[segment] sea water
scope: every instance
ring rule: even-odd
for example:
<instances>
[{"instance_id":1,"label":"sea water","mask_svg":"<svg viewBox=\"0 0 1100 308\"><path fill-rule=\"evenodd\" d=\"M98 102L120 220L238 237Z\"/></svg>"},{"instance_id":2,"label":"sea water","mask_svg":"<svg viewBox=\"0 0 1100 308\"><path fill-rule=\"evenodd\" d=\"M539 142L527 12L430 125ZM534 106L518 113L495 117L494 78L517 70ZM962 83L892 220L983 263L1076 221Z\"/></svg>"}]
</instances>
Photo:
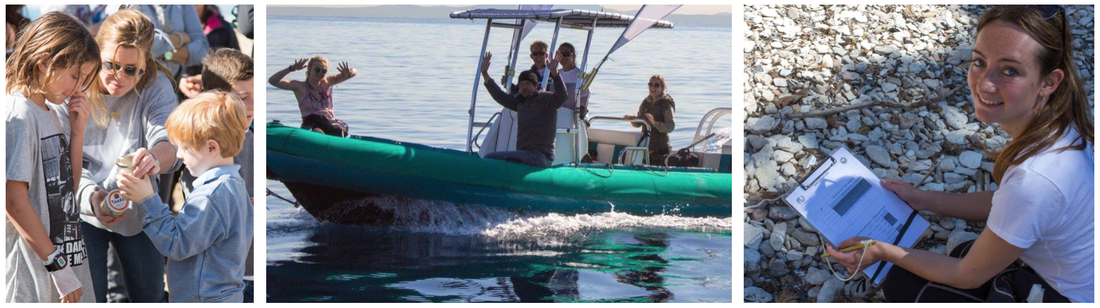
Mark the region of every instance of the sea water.
<instances>
[{"instance_id":1,"label":"sea water","mask_svg":"<svg viewBox=\"0 0 1100 308\"><path fill-rule=\"evenodd\" d=\"M732 218L697 218L670 216L634 216L615 212L572 215L549 213L514 213L476 205L386 197L346 201L396 209L396 222L381 226L352 226L318 222L304 210L269 195L267 216L268 302L330 301L349 302L493 302L497 301L732 302ZM390 20L270 16L268 23L268 72L280 71L298 59L320 54L331 60L330 73L335 73L336 63L348 61L359 75L334 89L336 116L348 123L351 133L464 150L469 107L478 54L485 27L484 21L452 20L443 15L437 20ZM650 30L615 53L602 69L593 86L589 116L634 114L647 92L646 83L652 74L663 74L676 103L676 129L670 136L674 149L689 144L700 117L713 108L731 106L731 32L730 28L680 27L670 30ZM268 117L295 126L301 121L293 93L266 85ZM497 80L507 59L509 32L495 28L488 49L494 53L491 75ZM602 29L594 35L588 67L594 66L620 34L622 29ZM531 66L526 45L535 38L550 42L553 26L543 23L527 37L516 66L523 70ZM501 110L478 84L478 122ZM562 29L560 42L572 42L581 52L586 35L581 31ZM728 142L733 119L727 118L719 123L720 139ZM268 180L267 187L283 197L291 195L279 182ZM600 128L634 130L627 125L606 122ZM303 72L294 72L288 77L303 80Z\"/></svg>"}]
</instances>

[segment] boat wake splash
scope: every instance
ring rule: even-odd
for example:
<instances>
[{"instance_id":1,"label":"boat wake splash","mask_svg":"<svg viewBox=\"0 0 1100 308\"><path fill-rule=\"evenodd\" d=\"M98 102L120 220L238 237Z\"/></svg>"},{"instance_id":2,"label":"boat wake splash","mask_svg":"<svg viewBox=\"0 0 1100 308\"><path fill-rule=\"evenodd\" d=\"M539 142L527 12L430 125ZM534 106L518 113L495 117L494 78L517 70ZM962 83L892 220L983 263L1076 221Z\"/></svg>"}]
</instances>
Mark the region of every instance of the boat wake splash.
<instances>
[{"instance_id":1,"label":"boat wake splash","mask_svg":"<svg viewBox=\"0 0 1100 308\"><path fill-rule=\"evenodd\" d=\"M389 227L396 231L435 233L453 235L479 235L497 239L541 238L552 237L568 237L589 232L604 230L660 229L712 233L731 233L733 222L732 217L721 218L709 217L686 217L665 215L649 216L638 216L622 213L612 212L585 214L531 213L518 213L496 208L479 205L455 204L450 202L402 198L387 196L378 196L346 201L340 207L372 207L385 212L392 212L393 220Z\"/></svg>"}]
</instances>

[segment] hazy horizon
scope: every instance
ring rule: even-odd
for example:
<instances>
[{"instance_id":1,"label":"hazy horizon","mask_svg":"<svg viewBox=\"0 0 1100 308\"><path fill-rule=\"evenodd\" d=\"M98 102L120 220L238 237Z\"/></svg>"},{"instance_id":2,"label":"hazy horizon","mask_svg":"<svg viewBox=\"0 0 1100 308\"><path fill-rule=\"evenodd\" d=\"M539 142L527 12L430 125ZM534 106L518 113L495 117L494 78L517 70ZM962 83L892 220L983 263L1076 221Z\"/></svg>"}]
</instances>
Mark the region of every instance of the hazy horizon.
<instances>
[{"instance_id":1,"label":"hazy horizon","mask_svg":"<svg viewBox=\"0 0 1100 308\"><path fill-rule=\"evenodd\" d=\"M715 15L725 13L732 14L732 5L684 5L671 15ZM434 7L449 7L456 8L476 6L498 6L494 4L482 5L426 5L404 4L397 4L395 5L268 5L268 7L306 7L327 8L350 7L359 7L363 8L374 7L399 6ZM598 6L617 11L630 11L639 9L642 5L591 5L575 4L573 5L563 5L560 7Z\"/></svg>"}]
</instances>

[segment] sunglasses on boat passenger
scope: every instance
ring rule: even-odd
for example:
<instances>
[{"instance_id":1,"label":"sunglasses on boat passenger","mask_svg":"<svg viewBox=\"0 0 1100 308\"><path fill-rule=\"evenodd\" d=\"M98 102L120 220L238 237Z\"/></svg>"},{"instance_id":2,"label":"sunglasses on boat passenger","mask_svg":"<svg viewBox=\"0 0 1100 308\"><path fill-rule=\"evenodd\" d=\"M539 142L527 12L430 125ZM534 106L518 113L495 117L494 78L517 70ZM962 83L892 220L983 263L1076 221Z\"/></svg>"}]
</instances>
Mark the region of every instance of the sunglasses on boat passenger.
<instances>
[{"instance_id":1,"label":"sunglasses on boat passenger","mask_svg":"<svg viewBox=\"0 0 1100 308\"><path fill-rule=\"evenodd\" d=\"M322 68L318 67L314 67L313 70L314 73L320 73L322 74L327 73L327 69Z\"/></svg>"},{"instance_id":2,"label":"sunglasses on boat passenger","mask_svg":"<svg viewBox=\"0 0 1100 308\"><path fill-rule=\"evenodd\" d=\"M112 62L106 61L102 61L102 69L108 73L115 74L120 69L127 75L131 77L139 77L144 74L144 70L138 68L134 66L127 66L123 67L119 65Z\"/></svg>"},{"instance_id":3,"label":"sunglasses on boat passenger","mask_svg":"<svg viewBox=\"0 0 1100 308\"><path fill-rule=\"evenodd\" d=\"M1040 13L1044 20L1048 20L1052 18L1059 13L1064 13L1064 8L1059 5L1030 5L1028 6L1035 9Z\"/></svg>"},{"instance_id":4,"label":"sunglasses on boat passenger","mask_svg":"<svg viewBox=\"0 0 1100 308\"><path fill-rule=\"evenodd\" d=\"M573 52L563 51L562 50L561 55L564 57L570 57L574 55Z\"/></svg>"},{"instance_id":5,"label":"sunglasses on boat passenger","mask_svg":"<svg viewBox=\"0 0 1100 308\"><path fill-rule=\"evenodd\" d=\"M534 56L544 56L548 54L545 52L532 52L531 55Z\"/></svg>"},{"instance_id":6,"label":"sunglasses on boat passenger","mask_svg":"<svg viewBox=\"0 0 1100 308\"><path fill-rule=\"evenodd\" d=\"M648 83L649 87L661 87L661 84L659 83Z\"/></svg>"}]
</instances>

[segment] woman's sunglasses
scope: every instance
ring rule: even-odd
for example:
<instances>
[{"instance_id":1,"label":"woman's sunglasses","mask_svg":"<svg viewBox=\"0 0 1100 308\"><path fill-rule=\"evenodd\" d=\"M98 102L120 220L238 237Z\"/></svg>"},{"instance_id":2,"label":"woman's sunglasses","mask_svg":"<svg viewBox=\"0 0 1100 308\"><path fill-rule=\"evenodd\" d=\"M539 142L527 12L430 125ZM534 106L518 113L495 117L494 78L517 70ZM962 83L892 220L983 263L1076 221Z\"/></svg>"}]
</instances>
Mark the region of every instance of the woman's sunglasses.
<instances>
[{"instance_id":1,"label":"woman's sunglasses","mask_svg":"<svg viewBox=\"0 0 1100 308\"><path fill-rule=\"evenodd\" d=\"M314 73L318 73L323 74L327 73L327 69L322 68L318 67L314 67L313 70Z\"/></svg>"},{"instance_id":2,"label":"woman's sunglasses","mask_svg":"<svg viewBox=\"0 0 1100 308\"><path fill-rule=\"evenodd\" d=\"M1029 6L1039 11L1044 20L1048 20L1052 18L1059 13L1064 13L1064 8L1059 5L1033 5Z\"/></svg>"},{"instance_id":3,"label":"woman's sunglasses","mask_svg":"<svg viewBox=\"0 0 1100 308\"><path fill-rule=\"evenodd\" d=\"M109 61L102 61L102 69L107 72L113 74L117 73L117 71L121 69L123 73L131 77L139 77L144 74L144 70L138 68L134 66L127 66L123 67L119 65Z\"/></svg>"},{"instance_id":4,"label":"woman's sunglasses","mask_svg":"<svg viewBox=\"0 0 1100 308\"><path fill-rule=\"evenodd\" d=\"M659 83L649 83L648 85L651 87L660 87L663 86Z\"/></svg>"}]
</instances>

